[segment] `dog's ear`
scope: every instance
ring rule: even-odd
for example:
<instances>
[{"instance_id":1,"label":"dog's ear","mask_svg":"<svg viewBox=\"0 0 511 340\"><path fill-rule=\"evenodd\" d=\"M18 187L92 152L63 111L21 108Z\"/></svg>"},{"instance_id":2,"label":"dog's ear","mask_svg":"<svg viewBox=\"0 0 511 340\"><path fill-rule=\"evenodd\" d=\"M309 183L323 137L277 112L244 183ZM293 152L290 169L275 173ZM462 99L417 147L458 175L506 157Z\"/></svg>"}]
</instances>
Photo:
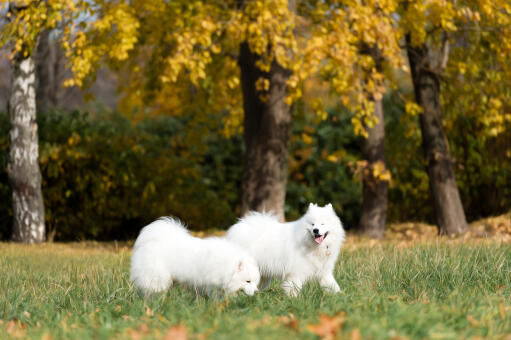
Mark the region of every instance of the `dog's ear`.
<instances>
[{"instance_id":1,"label":"dog's ear","mask_svg":"<svg viewBox=\"0 0 511 340\"><path fill-rule=\"evenodd\" d=\"M238 272L241 272L242 271L244 266L243 261L240 261L238 265Z\"/></svg>"},{"instance_id":2,"label":"dog's ear","mask_svg":"<svg viewBox=\"0 0 511 340\"><path fill-rule=\"evenodd\" d=\"M314 203L310 203L308 209L309 210L310 210L315 207L316 207L318 206Z\"/></svg>"},{"instance_id":3,"label":"dog's ear","mask_svg":"<svg viewBox=\"0 0 511 340\"><path fill-rule=\"evenodd\" d=\"M326 207L331 209L333 212L333 208L331 203L330 203L326 205Z\"/></svg>"}]
</instances>

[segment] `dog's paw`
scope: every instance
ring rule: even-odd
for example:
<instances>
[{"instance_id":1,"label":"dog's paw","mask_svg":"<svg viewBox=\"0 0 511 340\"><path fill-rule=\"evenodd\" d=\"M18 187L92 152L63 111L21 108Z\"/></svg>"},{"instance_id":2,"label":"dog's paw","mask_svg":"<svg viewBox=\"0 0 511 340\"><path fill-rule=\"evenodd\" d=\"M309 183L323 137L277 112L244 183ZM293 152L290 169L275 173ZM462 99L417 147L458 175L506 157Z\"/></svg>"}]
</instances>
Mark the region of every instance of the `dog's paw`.
<instances>
[{"instance_id":1,"label":"dog's paw","mask_svg":"<svg viewBox=\"0 0 511 340\"><path fill-rule=\"evenodd\" d=\"M297 297L300 291L300 289L301 287L295 283L294 282L284 281L282 284L282 288L288 297Z\"/></svg>"}]
</instances>

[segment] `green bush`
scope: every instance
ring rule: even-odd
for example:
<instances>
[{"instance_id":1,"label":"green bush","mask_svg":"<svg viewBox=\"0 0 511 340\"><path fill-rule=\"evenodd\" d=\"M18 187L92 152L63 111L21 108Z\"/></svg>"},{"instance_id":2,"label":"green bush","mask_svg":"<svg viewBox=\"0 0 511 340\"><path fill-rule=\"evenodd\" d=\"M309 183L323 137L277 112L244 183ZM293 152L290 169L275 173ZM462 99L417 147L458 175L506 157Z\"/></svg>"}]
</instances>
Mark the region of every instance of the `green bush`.
<instances>
[{"instance_id":1,"label":"green bush","mask_svg":"<svg viewBox=\"0 0 511 340\"><path fill-rule=\"evenodd\" d=\"M360 139L354 135L348 112L343 111L339 108L333 108L329 110L327 119L319 122L309 115L300 112L298 107L293 126L289 163L289 172L285 210L288 218L295 219L301 216L305 211L309 202L315 202L322 205L331 203L346 227L350 228L356 227L360 214L362 185L352 170L356 161L360 159Z\"/></svg>"},{"instance_id":2,"label":"green bush","mask_svg":"<svg viewBox=\"0 0 511 340\"><path fill-rule=\"evenodd\" d=\"M50 112L38 115L40 146L40 164L42 173L47 227L51 236L58 240L97 239L101 240L134 238L142 226L162 215L174 215L186 222L191 229L225 228L234 223L240 212L243 143L240 134L227 139L212 129L200 134L190 117L152 117L135 123L117 113L105 112L99 114ZM289 160L289 172L285 210L288 219L295 219L302 215L310 201L324 204L331 202L348 229L357 225L361 206L361 183L354 172L356 162L360 159L360 137L354 136L349 113L338 107L331 108L325 121L317 122L298 105L295 109ZM467 116L446 115L447 132L456 165L456 175L467 217L471 220L508 211L511 204L511 166L510 155L511 126L500 136L486 136L476 121ZM384 101L385 112L387 165L393 175L389 195L388 221L435 221L422 151L417 117L410 117L404 113L401 100L390 94ZM9 122L6 114L0 114L0 239L9 238L11 225L11 195L6 172ZM190 131L194 131L197 141L190 143Z\"/></svg>"},{"instance_id":3,"label":"green bush","mask_svg":"<svg viewBox=\"0 0 511 340\"><path fill-rule=\"evenodd\" d=\"M43 179L43 192L45 204L47 228L58 240L133 238L142 226L161 215L173 215L183 219L193 229L216 227L226 227L234 221L235 215L228 203L233 197L220 197L225 192L216 189L229 179L224 178L223 169L214 166L213 162L222 163L222 156L212 156L209 164L201 164L187 146L183 144L186 121L168 117L158 117L150 120L133 123L116 113L105 113L96 116L77 112L70 113L51 112L38 117L40 144L40 162ZM6 131L7 121L5 115L1 115L3 130L0 157L3 166L0 173L2 180L0 190L4 204L0 205L0 216L5 217L9 215L10 205L5 169L7 153ZM4 238L10 235L10 219L2 218L0 229ZM226 187L231 195L232 186L227 183Z\"/></svg>"}]
</instances>

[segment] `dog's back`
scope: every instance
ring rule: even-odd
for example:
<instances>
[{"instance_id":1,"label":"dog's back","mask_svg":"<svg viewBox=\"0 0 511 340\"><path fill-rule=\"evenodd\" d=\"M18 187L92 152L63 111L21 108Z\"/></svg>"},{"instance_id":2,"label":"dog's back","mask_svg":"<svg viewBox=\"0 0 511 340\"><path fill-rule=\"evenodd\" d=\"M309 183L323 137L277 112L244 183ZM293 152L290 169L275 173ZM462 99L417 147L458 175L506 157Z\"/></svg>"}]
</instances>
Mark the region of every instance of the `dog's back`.
<instances>
[{"instance_id":1,"label":"dog's back","mask_svg":"<svg viewBox=\"0 0 511 340\"><path fill-rule=\"evenodd\" d=\"M262 277L282 277L293 260L294 250L295 246L293 243L295 238L293 234L292 224L279 222L276 216L272 214L253 212L243 218L236 224L231 227L226 234L226 238L247 250L256 259Z\"/></svg>"}]
</instances>

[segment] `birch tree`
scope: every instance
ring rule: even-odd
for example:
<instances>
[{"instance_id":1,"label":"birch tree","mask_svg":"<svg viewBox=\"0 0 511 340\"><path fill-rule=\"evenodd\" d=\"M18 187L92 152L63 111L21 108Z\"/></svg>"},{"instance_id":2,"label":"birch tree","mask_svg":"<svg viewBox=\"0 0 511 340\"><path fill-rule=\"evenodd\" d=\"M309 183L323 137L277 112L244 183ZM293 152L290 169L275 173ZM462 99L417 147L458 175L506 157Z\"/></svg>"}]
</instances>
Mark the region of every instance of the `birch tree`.
<instances>
[{"instance_id":1,"label":"birch tree","mask_svg":"<svg viewBox=\"0 0 511 340\"><path fill-rule=\"evenodd\" d=\"M8 111L11 125L9 134L10 138L9 158L7 168L8 176L12 191L13 215L12 240L17 242L32 243L44 242L46 238L45 231L45 219L43 198L41 188L41 174L38 161L39 157L38 130L36 119L36 69L34 58L40 34L43 29L53 29L64 17L69 18L79 10L74 1L54 1L50 2L24 0L26 1L1 1L0 5L8 20L1 33L0 40L0 45L9 45L12 49L11 57L12 71L11 91L8 103Z\"/></svg>"}]
</instances>

